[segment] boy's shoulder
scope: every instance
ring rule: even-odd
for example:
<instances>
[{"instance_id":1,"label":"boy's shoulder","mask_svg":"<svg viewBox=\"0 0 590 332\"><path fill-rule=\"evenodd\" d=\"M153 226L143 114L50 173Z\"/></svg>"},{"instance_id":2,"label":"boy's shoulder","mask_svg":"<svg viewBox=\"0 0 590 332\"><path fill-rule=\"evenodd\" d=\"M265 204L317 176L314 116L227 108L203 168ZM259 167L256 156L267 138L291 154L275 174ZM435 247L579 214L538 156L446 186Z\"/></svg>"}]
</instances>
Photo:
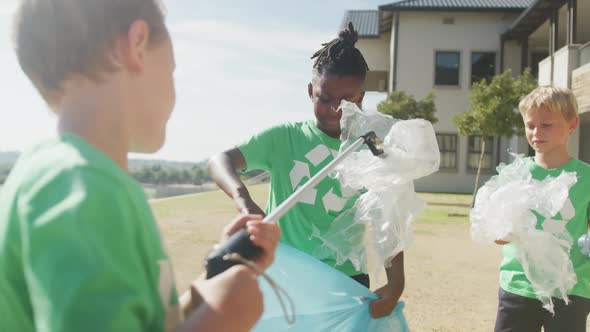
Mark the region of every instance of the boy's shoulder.
<instances>
[{"instance_id":1,"label":"boy's shoulder","mask_svg":"<svg viewBox=\"0 0 590 332\"><path fill-rule=\"evenodd\" d=\"M291 130L300 131L310 127L314 124L313 120L308 120L306 121L284 122L271 127L271 128L268 129L283 130Z\"/></svg>"},{"instance_id":2,"label":"boy's shoulder","mask_svg":"<svg viewBox=\"0 0 590 332\"><path fill-rule=\"evenodd\" d=\"M140 185L136 182L110 159L77 137L61 137L40 144L24 152L15 166L0 193L0 243L3 234L5 235L16 229L15 225L29 224L33 227L42 223L57 229L68 226L71 222L81 220L78 216L85 216L84 221L91 224L98 218L103 221L101 228L105 231L116 224L121 229L131 230L135 228L139 219L152 218L148 213L138 212L149 209L147 199Z\"/></svg>"},{"instance_id":3,"label":"boy's shoulder","mask_svg":"<svg viewBox=\"0 0 590 332\"><path fill-rule=\"evenodd\" d=\"M576 158L576 163L575 170L578 180L577 184L581 184L582 186L586 187L590 185L590 165L587 163Z\"/></svg>"},{"instance_id":4,"label":"boy's shoulder","mask_svg":"<svg viewBox=\"0 0 590 332\"><path fill-rule=\"evenodd\" d=\"M282 137L288 137L294 135L308 135L313 129L314 123L311 119L307 121L291 122L286 122L274 125L265 129L262 131L256 134L251 138L255 138L276 139Z\"/></svg>"},{"instance_id":5,"label":"boy's shoulder","mask_svg":"<svg viewBox=\"0 0 590 332\"><path fill-rule=\"evenodd\" d=\"M3 188L3 196L33 196L44 193L51 193L52 189L48 187L59 185L66 186L76 186L76 189L83 190L92 183L106 188L126 183L125 173L116 166L114 162L78 137L71 135L67 135L45 141L24 151L13 168Z\"/></svg>"},{"instance_id":6,"label":"boy's shoulder","mask_svg":"<svg viewBox=\"0 0 590 332\"><path fill-rule=\"evenodd\" d=\"M579 165L577 165L579 169L586 173L586 175L590 175L590 164L587 163L583 161L576 158L577 164Z\"/></svg>"}]
</instances>

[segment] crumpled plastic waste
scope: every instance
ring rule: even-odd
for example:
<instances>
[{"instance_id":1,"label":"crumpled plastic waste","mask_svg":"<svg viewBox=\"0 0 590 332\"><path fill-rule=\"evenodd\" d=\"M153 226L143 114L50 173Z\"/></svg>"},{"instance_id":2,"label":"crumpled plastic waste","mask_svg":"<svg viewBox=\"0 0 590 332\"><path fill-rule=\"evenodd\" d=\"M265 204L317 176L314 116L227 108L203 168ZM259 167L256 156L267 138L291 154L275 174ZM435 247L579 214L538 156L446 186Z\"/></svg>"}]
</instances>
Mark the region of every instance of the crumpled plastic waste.
<instances>
[{"instance_id":1,"label":"crumpled plastic waste","mask_svg":"<svg viewBox=\"0 0 590 332\"><path fill-rule=\"evenodd\" d=\"M507 240L515 247L517 259L521 262L526 276L531 283L539 300L543 303L544 308L553 313L552 297L560 298L568 302L567 293L573 288L577 281L569 254L573 244L573 239L565 227L561 231L553 233L536 228L537 218L534 212L547 219L557 214L561 209L568 198L570 188L575 184L577 180L575 172L562 172L558 177L548 177L541 182L533 178L523 156L513 154L515 160L508 165L502 164L497 168L498 174L492 178L478 190L474 207L470 212L471 236L475 241L483 243L492 243L496 240Z\"/></svg>"},{"instance_id":2,"label":"crumpled plastic waste","mask_svg":"<svg viewBox=\"0 0 590 332\"><path fill-rule=\"evenodd\" d=\"M389 267L391 259L410 246L412 239L412 223L425 207L425 202L415 194L413 181L438 171L440 160L440 154L434 130L430 122L422 119L399 120L375 111L362 111L353 103L343 101L340 107L342 111L341 126L342 131L340 153L360 137L368 132L373 131L383 140L380 147L385 153L377 158L365 147L352 154L336 167L333 176L339 180L344 196L352 197L354 193L362 192L352 208L345 211L333 221L328 230L321 234L316 228L311 236L321 239L323 244L314 252L314 256L321 258L334 258L338 264L342 264L348 260L352 262L356 269L365 272L373 272L384 266Z\"/></svg>"}]
</instances>

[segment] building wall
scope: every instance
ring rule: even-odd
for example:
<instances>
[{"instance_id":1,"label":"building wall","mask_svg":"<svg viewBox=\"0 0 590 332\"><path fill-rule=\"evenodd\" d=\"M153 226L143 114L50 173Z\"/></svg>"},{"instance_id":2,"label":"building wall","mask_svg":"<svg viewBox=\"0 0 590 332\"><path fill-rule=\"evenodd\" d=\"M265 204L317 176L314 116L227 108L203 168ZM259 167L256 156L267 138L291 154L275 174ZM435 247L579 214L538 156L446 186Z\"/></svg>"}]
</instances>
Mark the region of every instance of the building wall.
<instances>
[{"instance_id":1,"label":"building wall","mask_svg":"<svg viewBox=\"0 0 590 332\"><path fill-rule=\"evenodd\" d=\"M552 65L552 58L548 57L539 64L539 74L538 83L540 86L547 85L551 85L556 87L569 88L575 91L577 95L583 96L586 94L578 92L580 83L577 79L574 86L573 76L572 72L578 67L578 51L579 45L564 46L554 53ZM575 157L580 157L580 150L584 142L581 138L580 125L571 136L568 146L568 152Z\"/></svg>"},{"instance_id":2,"label":"building wall","mask_svg":"<svg viewBox=\"0 0 590 332\"><path fill-rule=\"evenodd\" d=\"M580 114L580 140L579 159L587 163L590 163L590 113L587 112Z\"/></svg>"},{"instance_id":3,"label":"building wall","mask_svg":"<svg viewBox=\"0 0 590 332\"><path fill-rule=\"evenodd\" d=\"M539 86L550 85L551 85L551 57L548 57L540 62L539 65L539 69L538 82Z\"/></svg>"},{"instance_id":4,"label":"building wall","mask_svg":"<svg viewBox=\"0 0 590 332\"><path fill-rule=\"evenodd\" d=\"M571 88L571 82L572 84L571 76L572 72L578 65L578 49L579 45L575 46L567 46L560 49L555 53L554 58L554 86L559 87Z\"/></svg>"},{"instance_id":5,"label":"building wall","mask_svg":"<svg viewBox=\"0 0 590 332\"><path fill-rule=\"evenodd\" d=\"M391 34L389 33L384 33L378 38L362 38L357 42L356 47L361 50L370 69L367 75L364 88L368 91L386 92L389 88L390 84L390 75L389 71L391 66L391 60L389 46L391 38Z\"/></svg>"},{"instance_id":6,"label":"building wall","mask_svg":"<svg viewBox=\"0 0 590 332\"><path fill-rule=\"evenodd\" d=\"M572 74L572 89L577 98L579 106L579 112L582 113L590 112L590 63L589 63L576 69Z\"/></svg>"},{"instance_id":7,"label":"building wall","mask_svg":"<svg viewBox=\"0 0 590 332\"><path fill-rule=\"evenodd\" d=\"M437 115L439 122L435 124L435 131L443 133L456 133L457 129L452 121L452 117L469 110L469 104L471 68L470 59L471 51L491 51L496 53L496 67L499 74L500 56L500 34L505 31L518 15L499 13L417 12L401 12L398 34L397 90L403 90L421 99L433 90L436 96ZM475 172L467 169L467 138L459 136L457 170L442 171L416 182L416 189L422 191L453 192L472 192L475 180ZM456 87L438 87L434 85L435 67L435 51L460 51L460 85ZM520 45L514 41L505 44L505 60L506 68L512 68L516 75L520 69ZM505 150L512 145L519 147L523 144L513 144L509 139L501 139L499 147L496 152L502 162L508 158ZM454 24L443 24L443 18L454 18ZM482 178L482 183L489 178L489 174Z\"/></svg>"},{"instance_id":8,"label":"building wall","mask_svg":"<svg viewBox=\"0 0 590 332\"><path fill-rule=\"evenodd\" d=\"M576 69L572 72L572 89L577 99L578 103L581 121L580 122L579 139L577 140L578 144L578 155L581 160L590 163L590 63L582 66Z\"/></svg>"},{"instance_id":9,"label":"building wall","mask_svg":"<svg viewBox=\"0 0 590 332\"><path fill-rule=\"evenodd\" d=\"M391 33L387 32L388 33L382 33L379 38L362 38L357 42L356 47L361 50L370 69L370 71L389 71L391 64L390 49Z\"/></svg>"},{"instance_id":10,"label":"building wall","mask_svg":"<svg viewBox=\"0 0 590 332\"><path fill-rule=\"evenodd\" d=\"M518 41L511 40L505 42L504 70L510 69L512 72L514 77L516 77L520 74L521 70L521 43Z\"/></svg>"}]
</instances>

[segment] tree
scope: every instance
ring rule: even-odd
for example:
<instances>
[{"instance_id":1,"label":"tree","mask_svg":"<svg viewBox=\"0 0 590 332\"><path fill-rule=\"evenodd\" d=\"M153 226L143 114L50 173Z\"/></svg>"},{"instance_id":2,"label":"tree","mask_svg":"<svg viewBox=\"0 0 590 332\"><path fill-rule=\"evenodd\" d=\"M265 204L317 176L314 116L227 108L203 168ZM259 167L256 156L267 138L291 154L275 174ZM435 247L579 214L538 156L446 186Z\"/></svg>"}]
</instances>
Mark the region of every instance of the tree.
<instances>
[{"instance_id":1,"label":"tree","mask_svg":"<svg viewBox=\"0 0 590 332\"><path fill-rule=\"evenodd\" d=\"M403 91L394 91L388 94L385 100L378 104L378 111L382 113L390 115L398 119L412 119L419 118L427 120L434 124L439 120L435 116L436 109L434 101L434 95L431 91L424 99L418 101L412 96Z\"/></svg>"},{"instance_id":2,"label":"tree","mask_svg":"<svg viewBox=\"0 0 590 332\"><path fill-rule=\"evenodd\" d=\"M140 169L140 170L132 172L132 176L138 181L142 183L153 183L154 179L153 170L149 167L145 166Z\"/></svg>"},{"instance_id":3,"label":"tree","mask_svg":"<svg viewBox=\"0 0 590 332\"><path fill-rule=\"evenodd\" d=\"M176 184L180 183L180 172L178 169L169 167L171 168L167 168L168 177L167 179L167 183L170 184Z\"/></svg>"},{"instance_id":4,"label":"tree","mask_svg":"<svg viewBox=\"0 0 590 332\"><path fill-rule=\"evenodd\" d=\"M160 168L159 171L156 172L155 175L154 179L156 184L161 185L167 184L168 182L168 173L166 169L164 168Z\"/></svg>"},{"instance_id":5,"label":"tree","mask_svg":"<svg viewBox=\"0 0 590 332\"><path fill-rule=\"evenodd\" d=\"M531 92L537 85L531 74L528 68L515 80L510 69L499 75L494 76L489 84L485 79L473 85L470 97L470 110L460 115L453 117L453 121L457 127L460 135L481 135L481 152L479 160L475 186L473 195L472 206L474 205L476 193L479 187L479 179L485 150L486 138L497 136L511 137L515 135L522 136L524 132L524 125L518 109L519 100L525 95Z\"/></svg>"},{"instance_id":6,"label":"tree","mask_svg":"<svg viewBox=\"0 0 590 332\"><path fill-rule=\"evenodd\" d=\"M144 184L145 183L154 183L155 177L154 178L154 173L152 169L148 167L144 167L141 172Z\"/></svg>"},{"instance_id":7,"label":"tree","mask_svg":"<svg viewBox=\"0 0 590 332\"><path fill-rule=\"evenodd\" d=\"M202 168L195 166L191 171L191 175L193 184L197 185L201 185L204 181L204 171Z\"/></svg>"},{"instance_id":8,"label":"tree","mask_svg":"<svg viewBox=\"0 0 590 332\"><path fill-rule=\"evenodd\" d=\"M188 169L184 169L180 171L179 176L179 181L184 184L189 184L193 182L192 179L191 173Z\"/></svg>"}]
</instances>

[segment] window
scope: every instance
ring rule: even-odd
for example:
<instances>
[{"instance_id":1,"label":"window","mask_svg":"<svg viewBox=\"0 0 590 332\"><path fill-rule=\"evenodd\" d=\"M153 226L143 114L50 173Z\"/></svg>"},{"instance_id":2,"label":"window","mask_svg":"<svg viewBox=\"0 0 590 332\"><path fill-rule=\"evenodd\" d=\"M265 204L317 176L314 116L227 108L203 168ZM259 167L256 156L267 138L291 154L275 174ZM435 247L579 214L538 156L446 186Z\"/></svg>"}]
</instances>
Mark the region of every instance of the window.
<instances>
[{"instance_id":1,"label":"window","mask_svg":"<svg viewBox=\"0 0 590 332\"><path fill-rule=\"evenodd\" d=\"M435 85L445 85L458 86L459 84L460 52L437 51L435 55Z\"/></svg>"},{"instance_id":2,"label":"window","mask_svg":"<svg viewBox=\"0 0 590 332\"><path fill-rule=\"evenodd\" d=\"M481 145L482 137L478 135L468 137L467 169L477 170L479 162L481 151ZM496 165L496 162L494 157L494 153L495 141L493 136L486 138L485 150L482 161L482 165L481 169L490 171L494 169Z\"/></svg>"},{"instance_id":3,"label":"window","mask_svg":"<svg viewBox=\"0 0 590 332\"><path fill-rule=\"evenodd\" d=\"M436 136L440 152L440 169L457 169L457 134L438 134L437 132Z\"/></svg>"},{"instance_id":4,"label":"window","mask_svg":"<svg viewBox=\"0 0 590 332\"><path fill-rule=\"evenodd\" d=\"M493 52L471 52L471 84L479 82L484 79L488 82L490 82L496 72L496 54Z\"/></svg>"}]
</instances>

